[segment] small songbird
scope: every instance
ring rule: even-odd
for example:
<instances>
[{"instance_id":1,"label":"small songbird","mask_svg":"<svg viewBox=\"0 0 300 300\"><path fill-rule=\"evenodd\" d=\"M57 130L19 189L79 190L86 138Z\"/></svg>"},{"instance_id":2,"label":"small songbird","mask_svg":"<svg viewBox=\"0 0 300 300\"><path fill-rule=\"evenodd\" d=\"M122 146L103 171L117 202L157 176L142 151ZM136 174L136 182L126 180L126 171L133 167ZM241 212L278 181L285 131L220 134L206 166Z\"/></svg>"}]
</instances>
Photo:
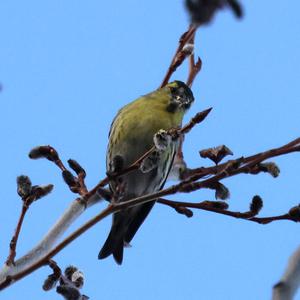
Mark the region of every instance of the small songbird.
<instances>
[{"instance_id":1,"label":"small songbird","mask_svg":"<svg viewBox=\"0 0 300 300\"><path fill-rule=\"evenodd\" d=\"M185 113L190 107L194 100L192 92L186 84L180 81L175 81L157 90L139 98L125 106L119 111L112 123L109 135L106 164L108 174L120 171L128 167L155 145L157 150L152 153L148 158L143 161L142 165L139 169L118 177L118 183L112 179L110 182L110 188L112 193L116 193L117 187L120 183L123 188L121 195L118 200L122 202L144 195L159 191L164 185L172 166L179 142L175 139L169 139L166 130L180 127ZM98 256L99 260L105 258L112 254L117 263L121 265L123 258L123 248L130 243L134 236L154 205L155 201L151 201L116 213L113 216L112 226L108 237Z\"/></svg>"}]
</instances>

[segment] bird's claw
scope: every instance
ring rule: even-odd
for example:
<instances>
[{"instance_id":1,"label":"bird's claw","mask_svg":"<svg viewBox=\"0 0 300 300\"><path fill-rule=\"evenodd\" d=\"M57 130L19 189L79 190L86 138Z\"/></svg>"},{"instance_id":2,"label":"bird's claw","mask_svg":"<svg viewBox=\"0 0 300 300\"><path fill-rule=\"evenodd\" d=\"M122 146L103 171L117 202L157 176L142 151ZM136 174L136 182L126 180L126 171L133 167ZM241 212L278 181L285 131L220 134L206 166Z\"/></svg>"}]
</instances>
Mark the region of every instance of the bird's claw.
<instances>
[{"instance_id":1,"label":"bird's claw","mask_svg":"<svg viewBox=\"0 0 300 300\"><path fill-rule=\"evenodd\" d=\"M172 141L171 142L171 137L169 133L166 130L160 129L154 136L153 138L155 147L159 150L162 151L166 150L169 146Z\"/></svg>"}]
</instances>

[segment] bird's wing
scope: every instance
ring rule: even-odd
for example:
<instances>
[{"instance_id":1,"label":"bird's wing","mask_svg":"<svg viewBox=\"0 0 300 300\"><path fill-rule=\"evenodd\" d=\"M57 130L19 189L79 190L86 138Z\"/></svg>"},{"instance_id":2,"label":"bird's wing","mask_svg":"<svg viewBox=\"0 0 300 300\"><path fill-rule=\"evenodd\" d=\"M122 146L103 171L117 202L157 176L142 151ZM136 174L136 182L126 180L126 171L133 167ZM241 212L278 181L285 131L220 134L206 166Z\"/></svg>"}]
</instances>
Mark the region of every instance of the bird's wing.
<instances>
[{"instance_id":1,"label":"bird's wing","mask_svg":"<svg viewBox=\"0 0 300 300\"><path fill-rule=\"evenodd\" d=\"M132 210L135 210L135 214L131 214L131 221L129 226L124 237L125 242L129 244L135 235L137 231L144 221L148 215L152 208L155 202L156 201L152 201L142 205L132 208ZM173 146L170 153L171 159L167 158L166 156L165 161L168 165L164 167L166 171L157 190L161 190L163 187L166 181L170 171L175 158L176 152L178 148L178 143L176 142Z\"/></svg>"}]
</instances>

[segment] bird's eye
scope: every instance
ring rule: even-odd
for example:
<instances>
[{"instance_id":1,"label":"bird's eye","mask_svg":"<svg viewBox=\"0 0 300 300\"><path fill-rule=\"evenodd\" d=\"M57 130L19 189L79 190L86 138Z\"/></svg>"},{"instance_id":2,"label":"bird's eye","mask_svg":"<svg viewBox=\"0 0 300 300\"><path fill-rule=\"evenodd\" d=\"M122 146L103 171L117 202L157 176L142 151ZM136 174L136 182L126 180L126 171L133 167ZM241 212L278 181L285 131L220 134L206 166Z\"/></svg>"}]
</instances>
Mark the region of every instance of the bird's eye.
<instances>
[{"instance_id":1,"label":"bird's eye","mask_svg":"<svg viewBox=\"0 0 300 300\"><path fill-rule=\"evenodd\" d=\"M171 92L171 93L175 93L176 89L177 88L171 87L169 87L169 88Z\"/></svg>"}]
</instances>

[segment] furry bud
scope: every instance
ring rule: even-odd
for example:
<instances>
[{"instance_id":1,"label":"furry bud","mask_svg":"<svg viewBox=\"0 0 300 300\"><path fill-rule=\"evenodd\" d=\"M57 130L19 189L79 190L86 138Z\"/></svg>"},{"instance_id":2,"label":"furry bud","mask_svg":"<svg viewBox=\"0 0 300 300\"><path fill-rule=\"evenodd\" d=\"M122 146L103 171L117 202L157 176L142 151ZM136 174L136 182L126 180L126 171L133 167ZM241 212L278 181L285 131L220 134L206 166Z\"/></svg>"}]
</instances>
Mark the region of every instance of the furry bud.
<instances>
[{"instance_id":1,"label":"furry bud","mask_svg":"<svg viewBox=\"0 0 300 300\"><path fill-rule=\"evenodd\" d=\"M47 159L54 162L58 160L59 160L59 156L57 152L53 147L49 146L40 146L33 148L29 153L29 157L32 159L46 158Z\"/></svg>"},{"instance_id":2,"label":"furry bud","mask_svg":"<svg viewBox=\"0 0 300 300\"><path fill-rule=\"evenodd\" d=\"M17 192L20 197L24 199L25 198L31 193L31 191L32 185L29 177L24 175L22 175L17 177Z\"/></svg>"}]
</instances>

